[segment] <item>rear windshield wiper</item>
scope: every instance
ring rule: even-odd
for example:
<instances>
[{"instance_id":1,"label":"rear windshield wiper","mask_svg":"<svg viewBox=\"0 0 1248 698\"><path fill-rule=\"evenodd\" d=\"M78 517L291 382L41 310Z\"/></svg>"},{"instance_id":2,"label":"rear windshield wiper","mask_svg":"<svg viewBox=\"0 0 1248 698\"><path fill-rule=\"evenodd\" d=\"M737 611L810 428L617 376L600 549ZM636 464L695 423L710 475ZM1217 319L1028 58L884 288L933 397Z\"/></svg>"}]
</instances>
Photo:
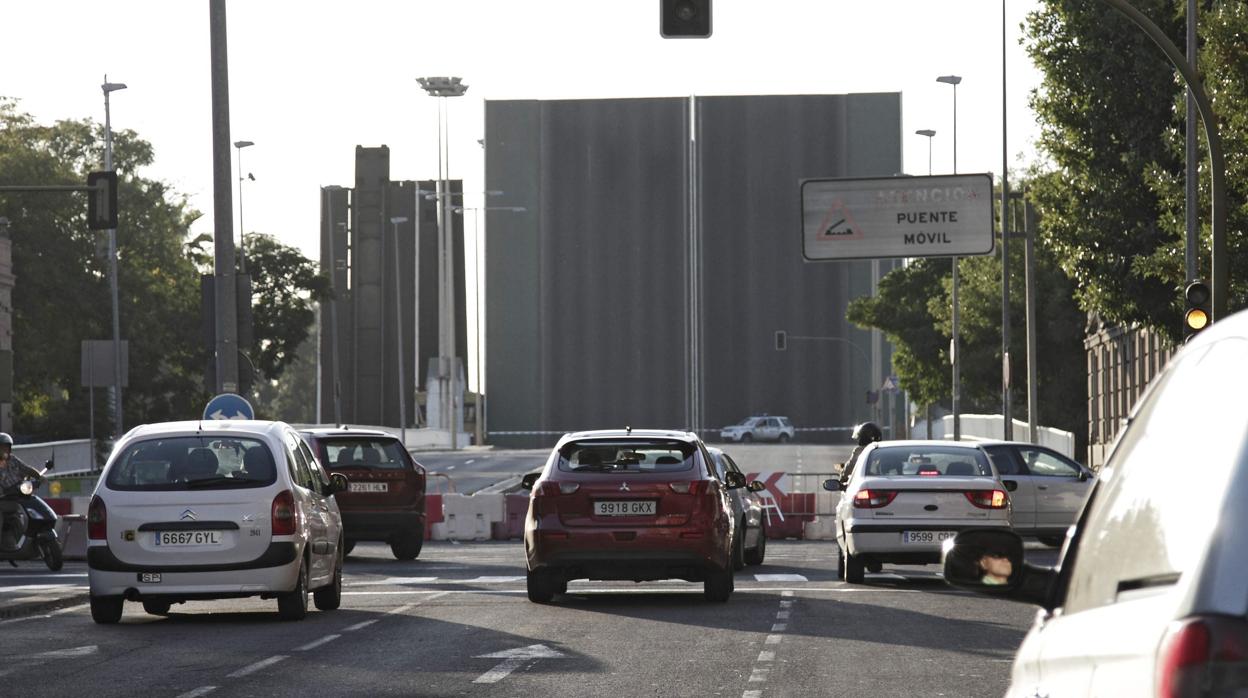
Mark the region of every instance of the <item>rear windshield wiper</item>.
<instances>
[{"instance_id":1,"label":"rear windshield wiper","mask_svg":"<svg viewBox=\"0 0 1248 698\"><path fill-rule=\"evenodd\" d=\"M574 466L572 469L573 472L587 471L606 472L615 471L617 468L612 464L604 464L589 464Z\"/></svg>"},{"instance_id":2,"label":"rear windshield wiper","mask_svg":"<svg viewBox=\"0 0 1248 698\"><path fill-rule=\"evenodd\" d=\"M211 477L192 480L185 484L189 488L210 487L224 484L235 485L263 484L264 481L258 479L244 478L238 478L223 476L215 476Z\"/></svg>"}]
</instances>

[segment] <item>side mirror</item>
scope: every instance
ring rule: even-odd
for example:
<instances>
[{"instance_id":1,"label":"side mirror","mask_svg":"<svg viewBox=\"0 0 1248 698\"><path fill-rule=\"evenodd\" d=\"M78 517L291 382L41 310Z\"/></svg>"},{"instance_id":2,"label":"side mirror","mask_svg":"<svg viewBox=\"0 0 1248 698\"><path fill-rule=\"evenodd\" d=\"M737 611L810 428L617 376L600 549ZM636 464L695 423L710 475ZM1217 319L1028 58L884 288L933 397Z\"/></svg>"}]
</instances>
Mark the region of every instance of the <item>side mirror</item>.
<instances>
[{"instance_id":1,"label":"side mirror","mask_svg":"<svg viewBox=\"0 0 1248 698\"><path fill-rule=\"evenodd\" d=\"M1017 534L1007 529L966 530L944 543L942 557L945 580L953 586L1003 598L1047 607L1051 589L1056 576L1054 569L1025 563L1023 541Z\"/></svg>"},{"instance_id":2,"label":"side mirror","mask_svg":"<svg viewBox=\"0 0 1248 698\"><path fill-rule=\"evenodd\" d=\"M725 473L724 482L726 489L736 489L747 486L746 480L744 475L740 473L732 471Z\"/></svg>"},{"instance_id":3,"label":"side mirror","mask_svg":"<svg viewBox=\"0 0 1248 698\"><path fill-rule=\"evenodd\" d=\"M1013 480L1002 480L1003 484L1007 491L1012 492L1016 491L1018 487L1018 482Z\"/></svg>"},{"instance_id":4,"label":"side mirror","mask_svg":"<svg viewBox=\"0 0 1248 698\"><path fill-rule=\"evenodd\" d=\"M330 474L331 495L337 493L349 490L349 482L347 477L343 473L335 472Z\"/></svg>"},{"instance_id":5,"label":"side mirror","mask_svg":"<svg viewBox=\"0 0 1248 698\"><path fill-rule=\"evenodd\" d=\"M54 469L54 461L55 457L54 455L45 462L44 467L45 471Z\"/></svg>"},{"instance_id":6,"label":"side mirror","mask_svg":"<svg viewBox=\"0 0 1248 698\"><path fill-rule=\"evenodd\" d=\"M834 478L830 478L823 481L822 485L825 490L832 492L838 492L842 490L839 480Z\"/></svg>"},{"instance_id":7,"label":"side mirror","mask_svg":"<svg viewBox=\"0 0 1248 698\"><path fill-rule=\"evenodd\" d=\"M1084 470L1080 470L1077 480L1081 482L1085 482L1089 480L1091 476L1088 471Z\"/></svg>"},{"instance_id":8,"label":"side mirror","mask_svg":"<svg viewBox=\"0 0 1248 698\"><path fill-rule=\"evenodd\" d=\"M532 489L536 481L540 478L541 474L540 472L532 472L524 475L521 480L521 486L523 489L530 490Z\"/></svg>"},{"instance_id":9,"label":"side mirror","mask_svg":"<svg viewBox=\"0 0 1248 698\"><path fill-rule=\"evenodd\" d=\"M757 493L766 490L766 486L764 482L757 480L753 480L747 485L747 489L751 492Z\"/></svg>"}]
</instances>

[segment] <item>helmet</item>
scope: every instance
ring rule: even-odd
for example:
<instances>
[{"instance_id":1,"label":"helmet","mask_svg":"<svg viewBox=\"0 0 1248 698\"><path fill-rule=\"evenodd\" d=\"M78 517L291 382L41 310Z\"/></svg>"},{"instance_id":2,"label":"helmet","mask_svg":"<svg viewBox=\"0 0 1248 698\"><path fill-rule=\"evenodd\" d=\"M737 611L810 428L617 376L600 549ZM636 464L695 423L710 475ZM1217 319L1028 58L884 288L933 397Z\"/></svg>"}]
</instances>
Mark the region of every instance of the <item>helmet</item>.
<instances>
[{"instance_id":1,"label":"helmet","mask_svg":"<svg viewBox=\"0 0 1248 698\"><path fill-rule=\"evenodd\" d=\"M864 446L873 442L882 440L883 435L879 426L872 422L865 422L855 427L852 436L859 446Z\"/></svg>"},{"instance_id":2,"label":"helmet","mask_svg":"<svg viewBox=\"0 0 1248 698\"><path fill-rule=\"evenodd\" d=\"M4 432L0 432L0 446L4 446L6 445L11 448L14 444L13 438L9 434Z\"/></svg>"}]
</instances>

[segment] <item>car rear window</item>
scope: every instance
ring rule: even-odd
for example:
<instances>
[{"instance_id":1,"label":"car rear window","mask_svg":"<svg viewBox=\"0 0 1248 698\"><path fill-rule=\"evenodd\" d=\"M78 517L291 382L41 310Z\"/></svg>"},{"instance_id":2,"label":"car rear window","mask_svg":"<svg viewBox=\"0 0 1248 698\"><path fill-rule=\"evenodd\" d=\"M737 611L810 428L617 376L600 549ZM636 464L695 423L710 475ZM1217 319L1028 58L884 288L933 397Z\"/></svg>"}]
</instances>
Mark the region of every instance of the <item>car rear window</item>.
<instances>
[{"instance_id":1,"label":"car rear window","mask_svg":"<svg viewBox=\"0 0 1248 698\"><path fill-rule=\"evenodd\" d=\"M261 487L274 483L276 479L275 461L269 447L260 440L242 437L219 437L185 436L138 441L129 445L113 462L106 477L106 485L112 490L157 491L195 489L231 489Z\"/></svg>"},{"instance_id":2,"label":"car rear window","mask_svg":"<svg viewBox=\"0 0 1248 698\"><path fill-rule=\"evenodd\" d=\"M918 477L933 476L992 476L993 472L984 454L975 449L936 447L899 447L878 448L870 452L864 473L868 476Z\"/></svg>"},{"instance_id":3,"label":"car rear window","mask_svg":"<svg viewBox=\"0 0 1248 698\"><path fill-rule=\"evenodd\" d=\"M382 437L350 437L352 438L318 439L318 455L325 466L331 470L343 469L396 470L411 469L411 464L399 442L395 439Z\"/></svg>"},{"instance_id":4,"label":"car rear window","mask_svg":"<svg viewBox=\"0 0 1248 698\"><path fill-rule=\"evenodd\" d=\"M695 444L677 440L653 440L628 439L624 440L598 440L571 442L560 449L558 468L564 472L591 473L662 473L687 471L692 469L698 450Z\"/></svg>"}]
</instances>

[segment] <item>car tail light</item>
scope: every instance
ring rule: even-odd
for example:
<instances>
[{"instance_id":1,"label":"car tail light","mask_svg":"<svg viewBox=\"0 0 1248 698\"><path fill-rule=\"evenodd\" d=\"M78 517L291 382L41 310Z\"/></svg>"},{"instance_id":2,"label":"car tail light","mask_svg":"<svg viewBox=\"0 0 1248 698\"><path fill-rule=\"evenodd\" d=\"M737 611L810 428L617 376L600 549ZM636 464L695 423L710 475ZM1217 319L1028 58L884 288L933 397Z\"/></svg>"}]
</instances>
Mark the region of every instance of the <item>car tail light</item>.
<instances>
[{"instance_id":1,"label":"car tail light","mask_svg":"<svg viewBox=\"0 0 1248 698\"><path fill-rule=\"evenodd\" d=\"M898 493L897 491L877 490L864 489L857 492L854 497L853 506L856 508L868 508L872 509L885 507L893 501Z\"/></svg>"},{"instance_id":2,"label":"car tail light","mask_svg":"<svg viewBox=\"0 0 1248 698\"><path fill-rule=\"evenodd\" d=\"M1160 645L1156 670L1156 695L1160 698L1184 698L1192 696L1232 695L1242 688L1248 676L1248 624L1244 620L1226 617L1199 617L1186 619L1172 623Z\"/></svg>"},{"instance_id":3,"label":"car tail light","mask_svg":"<svg viewBox=\"0 0 1248 698\"><path fill-rule=\"evenodd\" d=\"M697 495L708 491L707 480L692 480L690 481L675 481L669 483L669 488L674 492L680 494L692 494Z\"/></svg>"},{"instance_id":4,"label":"car tail light","mask_svg":"<svg viewBox=\"0 0 1248 698\"><path fill-rule=\"evenodd\" d=\"M297 516L293 494L290 490L284 490L274 497L271 508L272 520L272 535L294 535L296 531Z\"/></svg>"},{"instance_id":5,"label":"car tail light","mask_svg":"<svg viewBox=\"0 0 1248 698\"><path fill-rule=\"evenodd\" d=\"M1009 502L1008 494L1003 490L975 490L963 492L967 499L976 507L986 509L1003 509L1007 507Z\"/></svg>"},{"instance_id":6,"label":"car tail light","mask_svg":"<svg viewBox=\"0 0 1248 698\"><path fill-rule=\"evenodd\" d=\"M89 540L107 540L107 510L104 500L95 494L90 501L87 518L87 532Z\"/></svg>"}]
</instances>

